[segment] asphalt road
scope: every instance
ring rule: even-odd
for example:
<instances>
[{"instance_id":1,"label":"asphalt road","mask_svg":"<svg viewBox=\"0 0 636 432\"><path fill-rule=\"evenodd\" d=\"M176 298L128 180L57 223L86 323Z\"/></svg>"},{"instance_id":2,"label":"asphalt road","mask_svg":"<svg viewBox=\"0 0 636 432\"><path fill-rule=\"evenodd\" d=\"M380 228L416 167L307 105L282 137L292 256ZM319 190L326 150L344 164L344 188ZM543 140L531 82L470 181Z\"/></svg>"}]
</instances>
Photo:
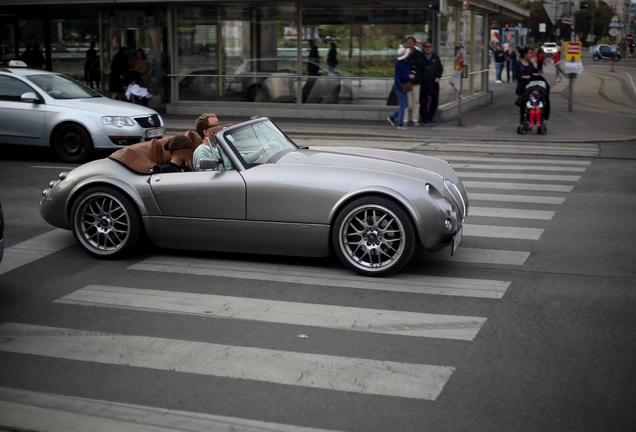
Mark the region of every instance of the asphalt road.
<instances>
[{"instance_id":1,"label":"asphalt road","mask_svg":"<svg viewBox=\"0 0 636 432\"><path fill-rule=\"evenodd\" d=\"M298 430L302 428L348 431L632 431L636 429L634 360L636 356L636 296L635 159L564 155L524 155L511 149L504 154L461 151L428 153L449 158L471 194L471 215L457 256L418 253L400 274L375 285L366 280L354 282L336 260L166 251L146 248L125 261L99 261L86 255L68 233L55 231L39 217L38 206L41 191L66 166L40 153L13 152L0 158L0 196L6 220L6 257L0 268L0 425L35 430ZM420 325L348 328L319 320L322 309L351 318L370 309L380 311L379 321L395 313L412 314ZM260 315L236 320L211 309L196 313L177 310L188 301L207 306L213 295L228 307L260 308ZM296 322L288 322L267 312L277 301L298 309ZM6 272L7 259L38 248L42 257ZM450 326L429 323L430 315L451 316ZM119 298L119 306L95 307L108 296ZM132 301L134 288L148 300L146 307ZM171 300L161 309L156 302L167 295ZM279 281L266 276L277 271Z\"/></svg>"}]
</instances>

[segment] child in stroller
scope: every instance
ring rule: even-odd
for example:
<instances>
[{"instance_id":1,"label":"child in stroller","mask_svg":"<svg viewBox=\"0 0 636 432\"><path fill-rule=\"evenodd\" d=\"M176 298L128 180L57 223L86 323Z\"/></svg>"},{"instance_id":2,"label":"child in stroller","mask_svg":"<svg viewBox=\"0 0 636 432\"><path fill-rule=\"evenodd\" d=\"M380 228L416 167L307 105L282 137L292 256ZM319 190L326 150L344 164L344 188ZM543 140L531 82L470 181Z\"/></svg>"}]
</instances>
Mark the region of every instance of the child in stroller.
<instances>
[{"instance_id":1,"label":"child in stroller","mask_svg":"<svg viewBox=\"0 0 636 432\"><path fill-rule=\"evenodd\" d=\"M542 122L541 121L543 107L543 103L541 101L541 97L538 91L533 91L529 96L526 106L529 114L529 118L530 122L529 127L532 128L535 126L540 127Z\"/></svg>"},{"instance_id":2,"label":"child in stroller","mask_svg":"<svg viewBox=\"0 0 636 432\"><path fill-rule=\"evenodd\" d=\"M517 129L517 133L521 134L525 134L529 131L536 125L537 127L537 133L543 135L547 134L547 126L546 122L549 118L550 114L550 106L549 95L550 87L547 81L543 76L535 75L526 86L523 96L521 97L524 111L524 118L522 123ZM536 100L540 101L542 106L538 123L534 118L530 118L530 112L529 105L532 105L530 95L534 93Z\"/></svg>"}]
</instances>

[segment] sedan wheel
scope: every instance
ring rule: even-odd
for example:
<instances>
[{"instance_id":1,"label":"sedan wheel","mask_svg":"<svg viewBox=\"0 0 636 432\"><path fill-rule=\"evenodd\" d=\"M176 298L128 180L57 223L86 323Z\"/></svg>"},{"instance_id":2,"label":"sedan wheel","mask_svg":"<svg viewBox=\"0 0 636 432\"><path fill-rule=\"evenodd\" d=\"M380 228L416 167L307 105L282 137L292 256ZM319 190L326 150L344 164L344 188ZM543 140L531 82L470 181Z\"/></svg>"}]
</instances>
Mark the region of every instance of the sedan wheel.
<instances>
[{"instance_id":1,"label":"sedan wheel","mask_svg":"<svg viewBox=\"0 0 636 432\"><path fill-rule=\"evenodd\" d=\"M84 128L78 125L72 124L66 124L61 127L54 136L53 143L53 148L56 154L62 161L71 163L84 162L90 157L93 149L93 144L90 136Z\"/></svg>"},{"instance_id":2,"label":"sedan wheel","mask_svg":"<svg viewBox=\"0 0 636 432\"><path fill-rule=\"evenodd\" d=\"M397 271L409 261L413 253L415 245L413 225L409 216L401 207L390 200L378 197L366 197L354 201L348 205L339 213L333 228L332 239L337 255L344 264L361 275L370 276L383 276Z\"/></svg>"},{"instance_id":3,"label":"sedan wheel","mask_svg":"<svg viewBox=\"0 0 636 432\"><path fill-rule=\"evenodd\" d=\"M101 258L119 258L127 254L135 247L139 240L141 225L137 210L127 196L117 190L105 187L91 189L82 194L75 202L72 209L72 229L75 237L85 251L94 256Z\"/></svg>"}]
</instances>

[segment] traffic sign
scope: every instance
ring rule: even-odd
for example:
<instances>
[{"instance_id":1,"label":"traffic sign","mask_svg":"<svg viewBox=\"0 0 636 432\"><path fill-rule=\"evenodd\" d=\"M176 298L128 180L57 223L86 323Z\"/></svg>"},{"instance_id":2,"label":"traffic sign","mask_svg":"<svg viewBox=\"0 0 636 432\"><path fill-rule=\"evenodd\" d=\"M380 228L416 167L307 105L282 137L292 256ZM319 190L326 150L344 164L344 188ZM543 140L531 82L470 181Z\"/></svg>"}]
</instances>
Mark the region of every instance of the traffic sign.
<instances>
[{"instance_id":1,"label":"traffic sign","mask_svg":"<svg viewBox=\"0 0 636 432\"><path fill-rule=\"evenodd\" d=\"M609 36L614 37L616 37L620 34L620 30L617 28L609 28L608 32Z\"/></svg>"},{"instance_id":2,"label":"traffic sign","mask_svg":"<svg viewBox=\"0 0 636 432\"><path fill-rule=\"evenodd\" d=\"M563 42L563 59L569 62L572 61L581 61L582 43L580 42Z\"/></svg>"},{"instance_id":3,"label":"traffic sign","mask_svg":"<svg viewBox=\"0 0 636 432\"><path fill-rule=\"evenodd\" d=\"M633 35L631 34L627 34L625 38L628 43L632 43L633 41Z\"/></svg>"}]
</instances>

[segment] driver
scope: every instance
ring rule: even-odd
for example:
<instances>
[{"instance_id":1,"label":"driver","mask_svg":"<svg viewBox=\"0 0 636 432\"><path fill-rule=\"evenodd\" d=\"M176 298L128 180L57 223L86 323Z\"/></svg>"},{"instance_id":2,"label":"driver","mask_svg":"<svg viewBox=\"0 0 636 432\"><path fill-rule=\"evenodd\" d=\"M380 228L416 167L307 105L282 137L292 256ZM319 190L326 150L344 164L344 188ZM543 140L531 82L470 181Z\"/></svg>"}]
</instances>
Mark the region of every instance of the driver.
<instances>
[{"instance_id":1,"label":"driver","mask_svg":"<svg viewBox=\"0 0 636 432\"><path fill-rule=\"evenodd\" d=\"M202 158L215 158L221 160L218 166L215 170L219 171L224 170L230 170L234 169L231 161L220 146L219 148L215 134L219 131L220 123L215 113L203 113L195 122L196 131L204 141L196 148L193 154L193 165L195 171L201 171L200 162ZM266 149L262 147L251 153L241 155L245 162L249 164L253 163L266 153ZM251 119L257 118L253 116Z\"/></svg>"}]
</instances>

